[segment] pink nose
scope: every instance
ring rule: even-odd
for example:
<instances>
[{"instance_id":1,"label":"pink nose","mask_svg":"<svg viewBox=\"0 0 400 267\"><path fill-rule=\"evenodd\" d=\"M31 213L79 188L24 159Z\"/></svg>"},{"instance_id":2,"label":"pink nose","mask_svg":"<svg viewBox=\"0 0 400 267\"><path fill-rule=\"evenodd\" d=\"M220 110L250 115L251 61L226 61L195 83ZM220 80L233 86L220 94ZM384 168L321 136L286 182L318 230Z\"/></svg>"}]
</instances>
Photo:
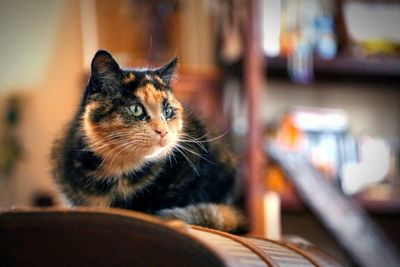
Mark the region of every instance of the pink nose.
<instances>
[{"instance_id":1,"label":"pink nose","mask_svg":"<svg viewBox=\"0 0 400 267\"><path fill-rule=\"evenodd\" d=\"M166 129L155 129L155 132L159 134L162 139L168 132L167 133Z\"/></svg>"}]
</instances>

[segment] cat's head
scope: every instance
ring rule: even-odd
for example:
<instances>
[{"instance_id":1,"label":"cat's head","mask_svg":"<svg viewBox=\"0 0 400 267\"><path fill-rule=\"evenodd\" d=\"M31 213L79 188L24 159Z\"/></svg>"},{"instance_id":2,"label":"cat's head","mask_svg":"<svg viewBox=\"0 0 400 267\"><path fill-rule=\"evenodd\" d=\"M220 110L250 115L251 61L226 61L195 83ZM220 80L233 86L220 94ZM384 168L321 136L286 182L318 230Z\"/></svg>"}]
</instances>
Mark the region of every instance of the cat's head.
<instances>
[{"instance_id":1,"label":"cat's head","mask_svg":"<svg viewBox=\"0 0 400 267\"><path fill-rule=\"evenodd\" d=\"M105 51L98 51L92 60L91 75L84 102L84 110L82 118L82 129L91 149L106 160L118 164L124 164L120 161L132 162L133 158L139 161L153 160L164 157L171 151L176 144L183 127L183 107L174 96L171 85L177 63L176 58L164 66L153 69L122 69L110 54Z\"/></svg>"}]
</instances>

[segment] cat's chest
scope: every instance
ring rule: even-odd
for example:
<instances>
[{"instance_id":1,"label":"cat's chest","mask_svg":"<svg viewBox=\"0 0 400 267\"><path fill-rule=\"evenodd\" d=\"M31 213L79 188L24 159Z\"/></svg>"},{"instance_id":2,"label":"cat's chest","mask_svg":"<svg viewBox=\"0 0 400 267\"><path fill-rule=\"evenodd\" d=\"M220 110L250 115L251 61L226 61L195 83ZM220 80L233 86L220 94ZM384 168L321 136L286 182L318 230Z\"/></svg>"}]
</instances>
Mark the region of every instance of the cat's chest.
<instances>
[{"instance_id":1,"label":"cat's chest","mask_svg":"<svg viewBox=\"0 0 400 267\"><path fill-rule=\"evenodd\" d=\"M138 169L132 170L131 172L115 175L104 177L104 175L98 175L102 173L97 170L91 173L90 178L86 183L95 191L99 188L101 188L102 194L105 195L112 201L116 199L126 199L130 198L134 195L143 190L147 187L154 182L154 181L159 175L163 167L158 164L147 164ZM107 185L105 189L103 185Z\"/></svg>"},{"instance_id":2,"label":"cat's chest","mask_svg":"<svg viewBox=\"0 0 400 267\"><path fill-rule=\"evenodd\" d=\"M82 192L79 196L83 199L82 203L87 206L105 207L109 207L116 206L112 204L117 200L128 200L132 195L136 194L140 187L134 185L125 179L111 179L107 181L103 180L99 180L93 177L88 183L93 186L87 192ZM99 191L100 185L107 184L107 188L103 187Z\"/></svg>"},{"instance_id":3,"label":"cat's chest","mask_svg":"<svg viewBox=\"0 0 400 267\"><path fill-rule=\"evenodd\" d=\"M112 190L112 194L119 198L127 198L132 195L136 191L140 189L140 186L136 186L131 183L126 179L117 179L114 185Z\"/></svg>"},{"instance_id":4,"label":"cat's chest","mask_svg":"<svg viewBox=\"0 0 400 267\"><path fill-rule=\"evenodd\" d=\"M150 185L155 177L142 177L142 179L138 179L134 181L132 181L131 177L121 177L117 179L116 180L112 189L111 192L114 197L112 198L124 199L128 199Z\"/></svg>"},{"instance_id":5,"label":"cat's chest","mask_svg":"<svg viewBox=\"0 0 400 267\"><path fill-rule=\"evenodd\" d=\"M107 181L103 180L99 180L93 177L89 182L92 186L88 192L82 192L79 196L81 200L79 201L78 205L82 204L86 206L109 207L130 208L135 201L137 200L137 196L141 196L143 191L148 191L148 188L151 183L151 180L141 179L143 180L134 181L127 179L123 177L117 178L111 178ZM102 190L99 190L100 186L99 185L107 184L107 188L103 187L102 186Z\"/></svg>"}]
</instances>

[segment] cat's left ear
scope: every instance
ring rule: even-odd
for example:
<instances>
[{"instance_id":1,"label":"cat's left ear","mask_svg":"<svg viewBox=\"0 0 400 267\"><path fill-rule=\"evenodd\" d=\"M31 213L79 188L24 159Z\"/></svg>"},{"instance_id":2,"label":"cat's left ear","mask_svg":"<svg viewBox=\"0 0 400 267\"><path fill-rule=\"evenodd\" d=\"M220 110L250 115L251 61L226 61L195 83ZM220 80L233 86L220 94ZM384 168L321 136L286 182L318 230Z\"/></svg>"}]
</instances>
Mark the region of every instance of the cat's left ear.
<instances>
[{"instance_id":1,"label":"cat's left ear","mask_svg":"<svg viewBox=\"0 0 400 267\"><path fill-rule=\"evenodd\" d=\"M93 76L101 76L109 74L114 74L119 72L120 68L118 64L114 59L111 54L104 50L99 50L95 55L92 61L91 66L91 71Z\"/></svg>"},{"instance_id":2,"label":"cat's left ear","mask_svg":"<svg viewBox=\"0 0 400 267\"><path fill-rule=\"evenodd\" d=\"M160 76L163 81L168 85L171 85L172 82L174 77L175 77L177 65L178 65L178 60L175 56L170 62L163 66L155 70Z\"/></svg>"}]
</instances>

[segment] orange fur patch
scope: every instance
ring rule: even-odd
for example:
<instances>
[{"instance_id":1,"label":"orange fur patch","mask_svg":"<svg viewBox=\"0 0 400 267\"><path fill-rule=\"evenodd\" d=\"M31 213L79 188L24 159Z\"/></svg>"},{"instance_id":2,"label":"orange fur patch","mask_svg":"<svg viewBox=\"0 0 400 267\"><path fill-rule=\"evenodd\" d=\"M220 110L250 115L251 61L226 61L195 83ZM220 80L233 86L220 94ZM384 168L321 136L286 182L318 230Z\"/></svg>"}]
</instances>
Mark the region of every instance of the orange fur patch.
<instances>
[{"instance_id":1,"label":"orange fur patch","mask_svg":"<svg viewBox=\"0 0 400 267\"><path fill-rule=\"evenodd\" d=\"M127 84L135 80L136 78L134 74L133 73L129 73L128 75L123 78L123 83L126 84Z\"/></svg>"},{"instance_id":2,"label":"orange fur patch","mask_svg":"<svg viewBox=\"0 0 400 267\"><path fill-rule=\"evenodd\" d=\"M219 206L218 204L218 209L223 218L223 225L224 231L228 231L229 232L235 229L239 226L244 223L244 219L242 215L236 210L230 206L221 204Z\"/></svg>"},{"instance_id":3,"label":"orange fur patch","mask_svg":"<svg viewBox=\"0 0 400 267\"><path fill-rule=\"evenodd\" d=\"M162 91L158 90L151 84L147 84L143 87L139 88L136 92L136 96L138 97L144 102L149 105L152 105L157 104L161 105L164 99L168 98L168 94L166 91Z\"/></svg>"},{"instance_id":4,"label":"orange fur patch","mask_svg":"<svg viewBox=\"0 0 400 267\"><path fill-rule=\"evenodd\" d=\"M93 195L89 195L85 194L84 200L85 198L86 200L85 206L98 207L110 207L111 205L112 200L110 195L102 196Z\"/></svg>"},{"instance_id":5,"label":"orange fur patch","mask_svg":"<svg viewBox=\"0 0 400 267\"><path fill-rule=\"evenodd\" d=\"M105 124L94 124L90 119L90 113L98 107L98 103L94 102L87 106L83 118L83 129L87 138L87 141L93 151L104 159L104 161L100 169L96 170L93 174L95 177L104 178L117 175L122 175L123 173L140 166L142 162L132 156L130 150L124 151L117 148L122 145L123 141L122 139L119 143L112 140L111 136L116 133L122 134L127 131L127 130L122 120L115 119ZM118 157L114 156L118 153Z\"/></svg>"}]
</instances>

